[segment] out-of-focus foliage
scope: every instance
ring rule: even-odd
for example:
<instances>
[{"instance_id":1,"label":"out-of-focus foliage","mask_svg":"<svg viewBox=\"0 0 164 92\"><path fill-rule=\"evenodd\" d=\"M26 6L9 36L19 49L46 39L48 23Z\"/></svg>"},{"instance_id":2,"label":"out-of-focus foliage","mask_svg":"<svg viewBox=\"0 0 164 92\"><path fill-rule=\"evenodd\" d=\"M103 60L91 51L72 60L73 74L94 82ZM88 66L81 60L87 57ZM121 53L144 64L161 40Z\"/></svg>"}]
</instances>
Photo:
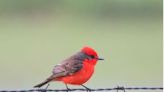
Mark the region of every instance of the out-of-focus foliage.
<instances>
[{"instance_id":1,"label":"out-of-focus foliage","mask_svg":"<svg viewBox=\"0 0 164 92\"><path fill-rule=\"evenodd\" d=\"M12 1L8 0L1 0L0 3L0 13L8 12L9 13L26 13L40 10L41 11L49 11L53 12L58 11L70 11L82 14L92 15L103 16L114 15L112 16L121 15L125 15L130 14L134 16L139 14L140 12L140 15L147 15L151 16L155 14L162 14L162 7L161 9L162 4L162 0L48 0L50 1L42 0L28 0L24 1L20 0L16 0Z\"/></svg>"}]
</instances>

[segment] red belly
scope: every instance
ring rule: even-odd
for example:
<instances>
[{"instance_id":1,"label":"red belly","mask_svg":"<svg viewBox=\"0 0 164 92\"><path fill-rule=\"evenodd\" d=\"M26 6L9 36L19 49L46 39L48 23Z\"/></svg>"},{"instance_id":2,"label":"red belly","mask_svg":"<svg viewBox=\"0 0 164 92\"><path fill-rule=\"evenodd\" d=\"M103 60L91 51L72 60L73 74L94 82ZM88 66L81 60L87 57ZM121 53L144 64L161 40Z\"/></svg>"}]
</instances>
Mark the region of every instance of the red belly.
<instances>
[{"instance_id":1,"label":"red belly","mask_svg":"<svg viewBox=\"0 0 164 92\"><path fill-rule=\"evenodd\" d=\"M94 66L88 63L89 62L85 62L82 64L84 64L82 69L79 71L71 75L63 77L57 78L57 81L62 81L66 84L81 85L89 80L92 75L94 71Z\"/></svg>"}]
</instances>

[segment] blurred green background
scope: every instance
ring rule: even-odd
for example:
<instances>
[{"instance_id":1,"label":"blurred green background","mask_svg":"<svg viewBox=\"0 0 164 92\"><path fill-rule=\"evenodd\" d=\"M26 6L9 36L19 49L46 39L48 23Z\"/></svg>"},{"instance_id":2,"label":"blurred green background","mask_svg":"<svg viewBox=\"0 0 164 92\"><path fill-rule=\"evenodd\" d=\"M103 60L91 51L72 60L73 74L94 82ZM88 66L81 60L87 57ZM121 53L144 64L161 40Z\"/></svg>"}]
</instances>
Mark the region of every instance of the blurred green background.
<instances>
[{"instance_id":1,"label":"blurred green background","mask_svg":"<svg viewBox=\"0 0 164 92\"><path fill-rule=\"evenodd\" d=\"M98 52L99 56L104 58L105 62L98 62L95 73L91 80L84 84L91 88L100 88L122 86L162 86L162 0L1 0L0 3L0 74L0 89L30 89L36 84L40 82L50 75L52 70L53 66L69 56L77 52L84 46L89 46L94 48ZM66 88L62 83L51 83L50 88ZM69 86L73 88L78 86ZM148 91L152 92L156 91Z\"/></svg>"}]
</instances>

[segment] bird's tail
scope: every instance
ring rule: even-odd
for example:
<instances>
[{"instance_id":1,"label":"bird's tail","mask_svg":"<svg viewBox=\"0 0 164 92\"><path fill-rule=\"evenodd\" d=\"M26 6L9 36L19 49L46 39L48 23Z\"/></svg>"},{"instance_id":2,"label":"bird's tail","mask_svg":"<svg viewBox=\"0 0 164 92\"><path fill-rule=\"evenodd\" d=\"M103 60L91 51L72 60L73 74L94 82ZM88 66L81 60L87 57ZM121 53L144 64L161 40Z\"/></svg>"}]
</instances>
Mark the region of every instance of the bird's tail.
<instances>
[{"instance_id":1,"label":"bird's tail","mask_svg":"<svg viewBox=\"0 0 164 92\"><path fill-rule=\"evenodd\" d=\"M50 82L51 80L48 79L46 80L41 83L34 86L34 88L39 88L46 84Z\"/></svg>"}]
</instances>

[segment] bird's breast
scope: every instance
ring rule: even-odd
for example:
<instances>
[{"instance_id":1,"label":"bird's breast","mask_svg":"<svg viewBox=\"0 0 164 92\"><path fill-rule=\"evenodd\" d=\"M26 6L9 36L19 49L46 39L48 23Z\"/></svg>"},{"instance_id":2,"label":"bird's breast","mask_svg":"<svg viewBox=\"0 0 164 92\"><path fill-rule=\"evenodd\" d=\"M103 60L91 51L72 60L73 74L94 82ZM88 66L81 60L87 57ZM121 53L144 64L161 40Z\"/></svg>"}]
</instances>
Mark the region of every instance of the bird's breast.
<instances>
[{"instance_id":1,"label":"bird's breast","mask_svg":"<svg viewBox=\"0 0 164 92\"><path fill-rule=\"evenodd\" d=\"M84 60L82 69L75 73L71 75L59 78L59 79L57 80L62 81L67 84L80 85L88 81L91 77L94 71L94 67L91 63L90 65L88 61L85 62Z\"/></svg>"}]
</instances>

